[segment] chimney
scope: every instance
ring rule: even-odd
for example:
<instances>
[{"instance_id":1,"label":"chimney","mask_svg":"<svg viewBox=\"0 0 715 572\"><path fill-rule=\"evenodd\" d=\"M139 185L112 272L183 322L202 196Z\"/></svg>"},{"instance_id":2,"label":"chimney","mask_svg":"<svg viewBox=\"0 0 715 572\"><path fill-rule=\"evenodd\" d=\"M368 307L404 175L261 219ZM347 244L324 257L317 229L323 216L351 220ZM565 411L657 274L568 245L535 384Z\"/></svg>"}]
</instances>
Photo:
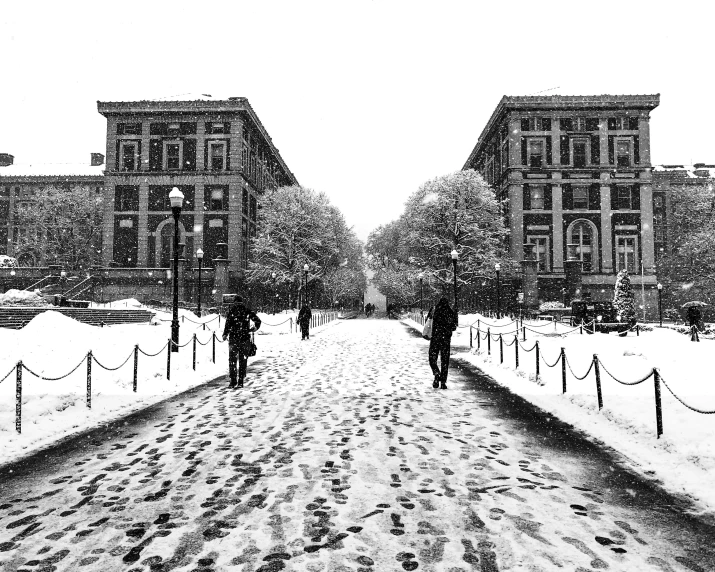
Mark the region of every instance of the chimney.
<instances>
[{"instance_id":1,"label":"chimney","mask_svg":"<svg viewBox=\"0 0 715 572\"><path fill-rule=\"evenodd\" d=\"M91 153L91 166L100 166L104 164L104 158L105 160L104 154L100 153Z\"/></svg>"},{"instance_id":2,"label":"chimney","mask_svg":"<svg viewBox=\"0 0 715 572\"><path fill-rule=\"evenodd\" d=\"M0 167L4 167L8 166L13 165L14 160L14 156L10 154L6 153L0 153Z\"/></svg>"}]
</instances>

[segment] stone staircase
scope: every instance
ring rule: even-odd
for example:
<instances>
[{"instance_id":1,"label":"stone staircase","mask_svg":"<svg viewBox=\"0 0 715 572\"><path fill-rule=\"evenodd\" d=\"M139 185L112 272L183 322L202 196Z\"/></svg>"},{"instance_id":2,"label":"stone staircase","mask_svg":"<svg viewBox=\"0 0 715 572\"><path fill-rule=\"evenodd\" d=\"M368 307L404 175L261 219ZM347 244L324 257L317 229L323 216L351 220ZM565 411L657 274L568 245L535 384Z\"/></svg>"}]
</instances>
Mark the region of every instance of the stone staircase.
<instances>
[{"instance_id":1,"label":"stone staircase","mask_svg":"<svg viewBox=\"0 0 715 572\"><path fill-rule=\"evenodd\" d=\"M14 307L0 307L0 328L20 329L40 313L50 310L59 312L78 321L95 326L134 323L148 323L154 315L152 311L127 309L107 309L52 307Z\"/></svg>"}]
</instances>

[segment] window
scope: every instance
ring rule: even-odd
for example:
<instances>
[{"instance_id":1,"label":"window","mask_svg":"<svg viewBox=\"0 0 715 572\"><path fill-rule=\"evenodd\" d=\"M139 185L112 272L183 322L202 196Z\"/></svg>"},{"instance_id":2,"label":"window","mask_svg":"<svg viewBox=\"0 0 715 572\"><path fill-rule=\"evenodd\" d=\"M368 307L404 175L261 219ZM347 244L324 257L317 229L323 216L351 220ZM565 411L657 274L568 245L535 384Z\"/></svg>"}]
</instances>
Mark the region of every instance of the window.
<instances>
[{"instance_id":1,"label":"window","mask_svg":"<svg viewBox=\"0 0 715 572\"><path fill-rule=\"evenodd\" d=\"M631 141L624 139L618 139L616 142L616 155L617 163L616 163L618 167L629 167L631 164Z\"/></svg>"},{"instance_id":2,"label":"window","mask_svg":"<svg viewBox=\"0 0 715 572\"><path fill-rule=\"evenodd\" d=\"M244 216L248 216L249 203L248 198L248 193L247 189L243 189L242 194L242 212Z\"/></svg>"},{"instance_id":3,"label":"window","mask_svg":"<svg viewBox=\"0 0 715 572\"><path fill-rule=\"evenodd\" d=\"M636 272L636 236L622 236L616 235L616 241L617 271L625 269L630 273Z\"/></svg>"},{"instance_id":4,"label":"window","mask_svg":"<svg viewBox=\"0 0 715 572\"><path fill-rule=\"evenodd\" d=\"M139 211L138 202L138 186L115 186L115 211Z\"/></svg>"},{"instance_id":5,"label":"window","mask_svg":"<svg viewBox=\"0 0 715 572\"><path fill-rule=\"evenodd\" d=\"M206 122L205 129L207 134L225 134L230 133L230 123L216 122Z\"/></svg>"},{"instance_id":6,"label":"window","mask_svg":"<svg viewBox=\"0 0 715 572\"><path fill-rule=\"evenodd\" d=\"M537 262L537 268L538 272L550 272L550 262L549 236L527 236L527 243L536 245L534 250Z\"/></svg>"},{"instance_id":7,"label":"window","mask_svg":"<svg viewBox=\"0 0 715 572\"><path fill-rule=\"evenodd\" d=\"M574 187L573 190L573 209L578 210L587 210L589 207L589 189L586 187Z\"/></svg>"},{"instance_id":8,"label":"window","mask_svg":"<svg viewBox=\"0 0 715 572\"><path fill-rule=\"evenodd\" d=\"M208 146L209 152L209 164L212 171L224 170L225 166L226 145L224 141L211 141Z\"/></svg>"},{"instance_id":9,"label":"window","mask_svg":"<svg viewBox=\"0 0 715 572\"><path fill-rule=\"evenodd\" d=\"M215 186L207 186L205 189L206 196L207 210L214 211L224 211L228 210L228 186L223 186L219 187Z\"/></svg>"},{"instance_id":10,"label":"window","mask_svg":"<svg viewBox=\"0 0 715 572\"><path fill-rule=\"evenodd\" d=\"M594 264L593 255L594 257L594 244L595 242L591 226L586 221L577 221L572 228L570 243L578 245L576 249L579 260L581 260L584 272L592 272Z\"/></svg>"},{"instance_id":11,"label":"window","mask_svg":"<svg viewBox=\"0 0 715 572\"><path fill-rule=\"evenodd\" d=\"M522 131L551 131L551 118L533 117L529 118L525 118L521 120L521 127Z\"/></svg>"},{"instance_id":12,"label":"window","mask_svg":"<svg viewBox=\"0 0 715 572\"><path fill-rule=\"evenodd\" d=\"M141 135L141 123L117 123L117 135Z\"/></svg>"},{"instance_id":13,"label":"window","mask_svg":"<svg viewBox=\"0 0 715 572\"><path fill-rule=\"evenodd\" d=\"M633 209L632 192L631 187L618 187L618 210L629 210Z\"/></svg>"},{"instance_id":14,"label":"window","mask_svg":"<svg viewBox=\"0 0 715 572\"><path fill-rule=\"evenodd\" d=\"M617 117L613 118L608 118L608 130L629 130L633 131L638 130L639 126L638 125L639 122L638 117Z\"/></svg>"},{"instance_id":15,"label":"window","mask_svg":"<svg viewBox=\"0 0 715 572\"><path fill-rule=\"evenodd\" d=\"M180 141L173 141L169 142L164 142L164 170L180 170L182 165L182 151L183 143Z\"/></svg>"},{"instance_id":16,"label":"window","mask_svg":"<svg viewBox=\"0 0 715 572\"><path fill-rule=\"evenodd\" d=\"M572 163L575 168L582 168L586 167L587 161L587 153L588 141L585 139L572 139Z\"/></svg>"},{"instance_id":17,"label":"window","mask_svg":"<svg viewBox=\"0 0 715 572\"><path fill-rule=\"evenodd\" d=\"M255 197L251 196L250 199L250 219L253 223L254 222L256 221L257 213L257 203Z\"/></svg>"},{"instance_id":18,"label":"window","mask_svg":"<svg viewBox=\"0 0 715 572\"><path fill-rule=\"evenodd\" d=\"M529 188L530 196L530 208L533 210L544 210L544 189L543 185L534 185Z\"/></svg>"},{"instance_id":19,"label":"window","mask_svg":"<svg viewBox=\"0 0 715 572\"><path fill-rule=\"evenodd\" d=\"M533 138L528 140L528 166L537 168L542 167L544 163L544 139L535 139Z\"/></svg>"},{"instance_id":20,"label":"window","mask_svg":"<svg viewBox=\"0 0 715 572\"><path fill-rule=\"evenodd\" d=\"M654 194L653 199L653 204L655 209L662 209L664 205L664 203L663 196Z\"/></svg>"},{"instance_id":21,"label":"window","mask_svg":"<svg viewBox=\"0 0 715 572\"><path fill-rule=\"evenodd\" d=\"M132 141L122 141L120 144L120 171L134 171L139 170L139 153L138 149L139 147L138 142Z\"/></svg>"}]
</instances>

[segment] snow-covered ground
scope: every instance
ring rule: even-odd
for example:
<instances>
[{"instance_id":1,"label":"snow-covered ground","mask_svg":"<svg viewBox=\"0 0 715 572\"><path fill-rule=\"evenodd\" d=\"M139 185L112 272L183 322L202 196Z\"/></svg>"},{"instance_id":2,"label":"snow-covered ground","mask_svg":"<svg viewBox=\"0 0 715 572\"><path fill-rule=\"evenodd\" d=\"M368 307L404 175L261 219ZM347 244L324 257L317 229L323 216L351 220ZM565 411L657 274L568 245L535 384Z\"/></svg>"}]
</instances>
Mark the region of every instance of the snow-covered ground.
<instances>
[{"instance_id":1,"label":"snow-covered ground","mask_svg":"<svg viewBox=\"0 0 715 572\"><path fill-rule=\"evenodd\" d=\"M158 312L154 319L155 324L128 324L100 328L81 323L50 309L38 315L21 330L0 328L0 379L10 373L0 384L0 463L6 463L51 444L59 439L137 410L227 373L227 343L221 342L224 320L219 327L218 315L198 316L187 310L180 310L180 345L189 342L195 332L198 340L196 371L192 370L192 343L171 355L171 380L166 380L167 354L166 347L170 334L171 313ZM300 343L295 322L296 312L275 314L258 314L263 323L256 336L259 358L262 351L289 343ZM17 434L15 427L16 381L15 366L20 359L27 368L45 378L62 377L79 365L73 373L60 380L41 379L25 370L22 375L22 434ZM92 392L91 409L86 407L87 370L85 357L90 349L99 364L117 371L107 371L96 363L92 364ZM133 392L133 351L136 343L147 354L160 353L153 358L139 353L137 393ZM112 307L142 308L141 304L132 299L113 302ZM216 364L212 363L212 333L217 331ZM329 323L314 330L330 327Z\"/></svg>"},{"instance_id":2,"label":"snow-covered ground","mask_svg":"<svg viewBox=\"0 0 715 572\"><path fill-rule=\"evenodd\" d=\"M531 321L532 328L544 334L527 331L527 340L520 343L520 369L515 372L515 350L513 345L515 325L510 319L495 320L478 315L460 315L460 325L453 339L453 346L469 346L469 324L477 325L479 319L483 330L489 325L493 335L504 334L504 363L500 365L499 342L492 340L491 356L487 355L487 340L481 340L481 351L477 351L476 329L471 353L459 353L461 357L481 368L498 382L548 412L571 424L630 459L633 467L650 478L660 481L666 489L692 499L703 512L715 511L715 493L710 482L715 468L715 416L694 412L678 402L661 383L664 435L656 439L655 389L653 377L638 385L621 385L602 368L600 373L604 408L598 411L595 375L593 371L581 382L570 372L583 377L596 353L609 373L629 384L643 378L655 367L668 387L686 403L702 410L715 411L715 382L713 371L715 341L702 339L700 343L691 342L689 336L664 328L621 337L615 334L580 335L578 330L566 335L554 335L555 325ZM567 393L562 395L562 364L549 368L544 363L554 364L563 346L567 357ZM538 338L541 352L540 381L535 383L535 351L527 352ZM573 328L558 324L557 333L570 332ZM405 321L419 330L423 327L410 319Z\"/></svg>"}]
</instances>

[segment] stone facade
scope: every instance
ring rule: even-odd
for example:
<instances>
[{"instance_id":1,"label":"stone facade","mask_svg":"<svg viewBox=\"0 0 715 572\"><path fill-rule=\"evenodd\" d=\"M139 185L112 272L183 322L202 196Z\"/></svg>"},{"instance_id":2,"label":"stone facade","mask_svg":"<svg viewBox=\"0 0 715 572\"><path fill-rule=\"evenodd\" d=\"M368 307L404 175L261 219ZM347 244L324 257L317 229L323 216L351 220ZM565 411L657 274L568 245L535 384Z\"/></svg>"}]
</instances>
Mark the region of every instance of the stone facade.
<instances>
[{"instance_id":1,"label":"stone facade","mask_svg":"<svg viewBox=\"0 0 715 572\"><path fill-rule=\"evenodd\" d=\"M185 257L191 267L197 248L203 248L205 266L212 267L221 253L221 243L228 243L229 272L238 276L247 266L249 237L255 234L258 204L264 188L298 184L246 98L215 99L205 96L196 100L174 101L98 102L98 111L107 118L107 167L105 175L105 204L103 238L103 262L105 266L168 268L173 256L173 219L168 199L169 190L177 186L185 196L179 227Z\"/></svg>"},{"instance_id":2,"label":"stone facade","mask_svg":"<svg viewBox=\"0 0 715 572\"><path fill-rule=\"evenodd\" d=\"M597 96L548 96L502 97L463 168L478 170L495 190L510 230L510 251L515 259L523 260L523 243L535 243L539 273L539 300L544 301L561 301L565 277L564 265L568 244L573 244L583 269L583 291L596 300L612 300L616 274L623 267L631 274L638 305L644 292L646 308L654 308L656 279L655 272L649 115L659 104L659 95L601 95Z\"/></svg>"}]
</instances>

